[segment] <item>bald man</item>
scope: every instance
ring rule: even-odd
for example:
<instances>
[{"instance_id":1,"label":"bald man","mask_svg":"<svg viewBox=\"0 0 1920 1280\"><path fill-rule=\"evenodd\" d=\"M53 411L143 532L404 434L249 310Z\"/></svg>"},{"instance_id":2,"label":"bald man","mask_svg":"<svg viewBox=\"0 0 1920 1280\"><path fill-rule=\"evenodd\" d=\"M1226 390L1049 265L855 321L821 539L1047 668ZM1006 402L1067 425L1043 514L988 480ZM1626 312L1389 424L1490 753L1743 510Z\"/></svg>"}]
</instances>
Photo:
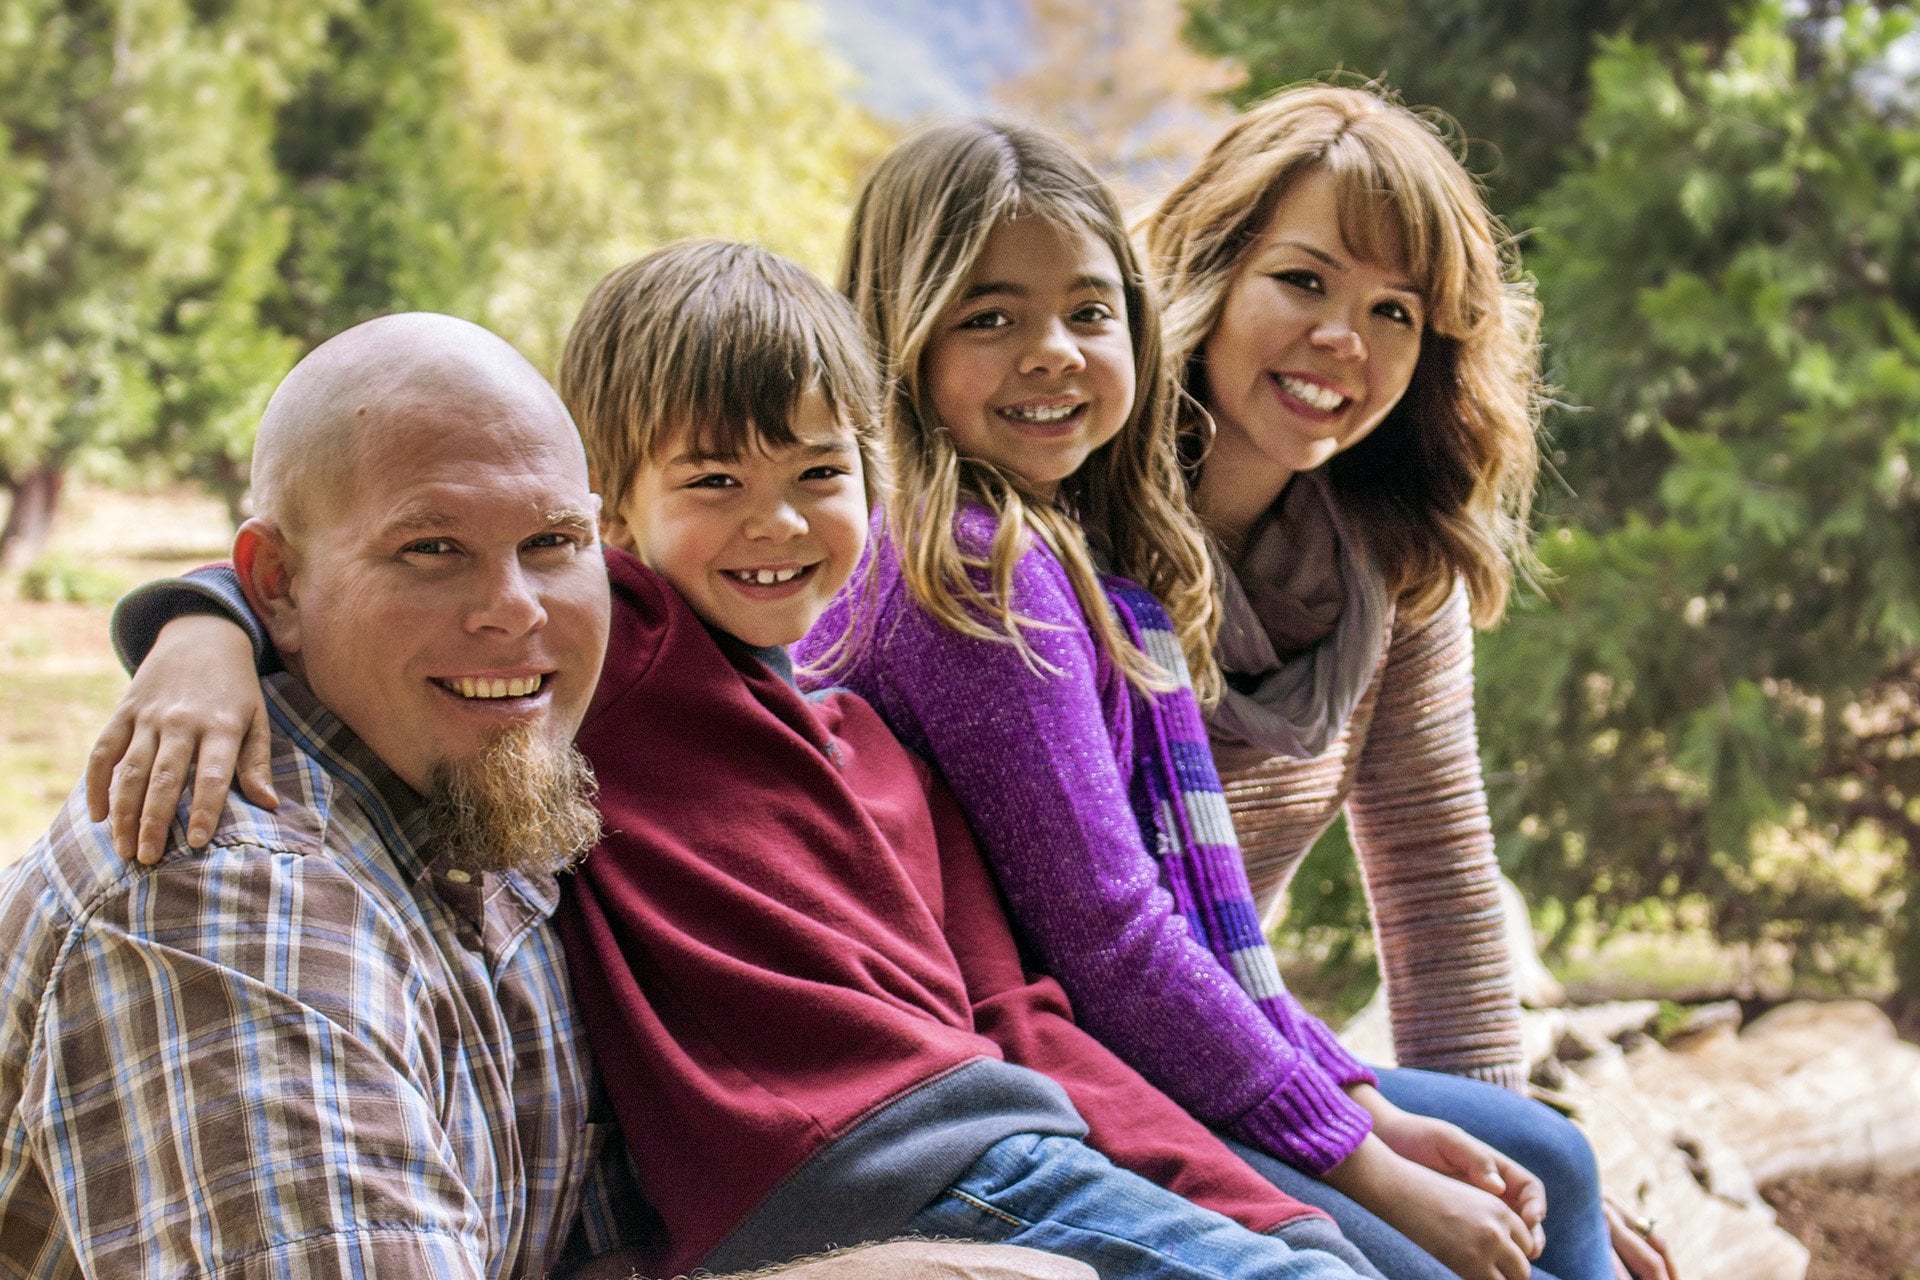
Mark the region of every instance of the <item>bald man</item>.
<instances>
[{"instance_id":1,"label":"bald man","mask_svg":"<svg viewBox=\"0 0 1920 1280\"><path fill-rule=\"evenodd\" d=\"M229 794L205 850L144 865L121 860L78 789L0 893L0 1277L544 1277L603 1254L592 1274L627 1275L616 1250L645 1225L618 1135L594 1110L595 1080L549 918L557 899L554 872L592 844L599 831L586 768L571 744L598 677L608 622L608 590L582 448L558 397L516 352L486 331L447 317L407 314L366 323L321 346L288 375L262 418L252 473L258 514L239 530L232 550L243 590L287 668L262 682L271 720L272 811ZM1065 1261L903 1246L813 1268L820 1276L1090 1276Z\"/></svg>"}]
</instances>

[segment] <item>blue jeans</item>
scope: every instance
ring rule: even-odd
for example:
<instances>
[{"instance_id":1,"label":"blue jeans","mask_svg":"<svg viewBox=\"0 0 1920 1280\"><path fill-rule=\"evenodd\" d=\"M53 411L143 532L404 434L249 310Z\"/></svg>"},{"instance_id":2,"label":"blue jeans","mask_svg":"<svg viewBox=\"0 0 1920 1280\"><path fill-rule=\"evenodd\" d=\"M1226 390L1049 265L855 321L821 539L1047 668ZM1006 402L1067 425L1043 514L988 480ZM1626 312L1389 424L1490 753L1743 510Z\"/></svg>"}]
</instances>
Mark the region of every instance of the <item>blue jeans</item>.
<instances>
[{"instance_id":1,"label":"blue jeans","mask_svg":"<svg viewBox=\"0 0 1920 1280\"><path fill-rule=\"evenodd\" d=\"M1080 1141L1051 1135L1018 1134L998 1142L909 1223L914 1234L1030 1246L1086 1262L1105 1280L1353 1280L1364 1273L1318 1248L1294 1248L1276 1236L1259 1234L1118 1167Z\"/></svg>"},{"instance_id":2,"label":"blue jeans","mask_svg":"<svg viewBox=\"0 0 1920 1280\"><path fill-rule=\"evenodd\" d=\"M1509 1090L1471 1078L1411 1069L1380 1069L1381 1094L1403 1110L1448 1121L1515 1160L1541 1180L1547 1196L1546 1247L1532 1269L1533 1280L1613 1280L1612 1250L1601 1204L1598 1174L1591 1148L1577 1128L1552 1109ZM1376 1266L1397 1280L1451 1280L1452 1273L1395 1229L1330 1186L1231 1139L1228 1143L1280 1189L1331 1214L1345 1235Z\"/></svg>"}]
</instances>

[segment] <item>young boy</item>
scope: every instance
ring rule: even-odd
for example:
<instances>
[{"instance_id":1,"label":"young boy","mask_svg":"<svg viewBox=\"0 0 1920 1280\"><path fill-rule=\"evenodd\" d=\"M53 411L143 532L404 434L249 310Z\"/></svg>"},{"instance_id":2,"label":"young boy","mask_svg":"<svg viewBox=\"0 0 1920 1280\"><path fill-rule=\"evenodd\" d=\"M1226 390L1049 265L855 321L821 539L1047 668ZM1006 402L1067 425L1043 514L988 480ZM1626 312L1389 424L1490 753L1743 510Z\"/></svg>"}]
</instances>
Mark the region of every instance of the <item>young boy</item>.
<instances>
[{"instance_id":1,"label":"young boy","mask_svg":"<svg viewBox=\"0 0 1920 1280\"><path fill-rule=\"evenodd\" d=\"M606 836L581 866L561 920L575 990L643 1188L662 1219L656 1272L753 1267L840 1244L915 1231L1035 1245L1088 1261L1107 1277L1177 1275L1335 1280L1375 1274L1320 1217L1272 1188L1186 1114L1076 1027L1058 986L1026 975L993 885L957 809L925 764L905 751L866 704L848 693L801 694L782 646L798 639L852 574L865 544L868 502L878 477L872 434L877 390L857 321L841 299L793 264L745 246L702 242L672 246L617 271L595 288L569 341L560 379L603 499L614 613L606 666L577 743L597 770ZM165 600L150 594L115 624L129 632Z\"/></svg>"}]
</instances>

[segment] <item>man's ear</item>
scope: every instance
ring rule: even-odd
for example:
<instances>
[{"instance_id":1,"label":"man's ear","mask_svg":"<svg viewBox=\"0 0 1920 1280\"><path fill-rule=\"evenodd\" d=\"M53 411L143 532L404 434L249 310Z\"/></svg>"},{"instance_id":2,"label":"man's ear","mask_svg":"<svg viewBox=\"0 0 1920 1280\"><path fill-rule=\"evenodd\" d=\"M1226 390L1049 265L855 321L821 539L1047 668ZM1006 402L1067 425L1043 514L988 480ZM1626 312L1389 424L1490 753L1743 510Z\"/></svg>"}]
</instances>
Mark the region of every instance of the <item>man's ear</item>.
<instances>
[{"instance_id":1,"label":"man's ear","mask_svg":"<svg viewBox=\"0 0 1920 1280\"><path fill-rule=\"evenodd\" d=\"M300 652L300 612L293 590L295 561L293 549L280 527L256 516L245 521L236 532L233 548L233 560L242 590L251 608L264 626L276 650L284 657Z\"/></svg>"}]
</instances>

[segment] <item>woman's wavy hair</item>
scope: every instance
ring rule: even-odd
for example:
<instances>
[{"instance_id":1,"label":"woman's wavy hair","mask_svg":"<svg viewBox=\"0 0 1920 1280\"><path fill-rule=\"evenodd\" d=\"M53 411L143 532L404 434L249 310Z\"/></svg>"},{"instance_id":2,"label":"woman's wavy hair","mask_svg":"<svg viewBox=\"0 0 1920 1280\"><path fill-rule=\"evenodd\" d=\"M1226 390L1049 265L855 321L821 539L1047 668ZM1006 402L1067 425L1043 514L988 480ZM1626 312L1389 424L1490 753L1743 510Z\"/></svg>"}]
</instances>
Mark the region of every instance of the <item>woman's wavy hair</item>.
<instances>
[{"instance_id":1,"label":"woman's wavy hair","mask_svg":"<svg viewBox=\"0 0 1920 1280\"><path fill-rule=\"evenodd\" d=\"M1381 90L1313 84L1287 88L1247 109L1194 170L1141 224L1146 254L1168 305L1164 319L1168 354L1185 390L1180 450L1190 469L1201 464L1212 433L1203 350L1239 271L1294 181L1308 172L1328 172L1337 184L1342 237L1349 252L1374 263L1401 260L1427 307L1420 354L1406 394L1374 431L1327 463L1329 481L1410 618L1427 617L1443 603L1457 577L1466 581L1475 623L1488 626L1503 614L1515 571L1528 578L1537 570L1527 521L1538 467L1537 435L1542 403L1538 348L1539 309L1511 242L1448 142L1452 127L1442 116L1417 114Z\"/></svg>"},{"instance_id":2,"label":"woman's wavy hair","mask_svg":"<svg viewBox=\"0 0 1920 1280\"><path fill-rule=\"evenodd\" d=\"M1090 627L1130 680L1146 689L1164 687L1166 675L1127 639L1099 587L1094 560L1145 587L1164 603L1202 698L1216 697L1220 678L1211 645L1219 622L1211 563L1178 461L1173 379L1162 350L1159 313L1112 193L1083 160L1046 132L1006 121L972 120L932 126L898 145L867 179L856 204L846 252L843 286L880 353L885 391L883 422L895 474L886 516L908 589L933 616L961 633L1010 642L1038 665L1009 599L1013 569L1031 537L1038 537L1064 565ZM1039 500L1007 471L960 455L932 403L925 364L929 347L997 227L1015 218L1037 218L1096 238L1111 250L1120 269L1136 372L1135 404L1122 430L1061 484L1058 503ZM995 516L995 532L985 558L969 554L955 539L955 513L968 499L986 506ZM985 570L987 589L977 586L969 571Z\"/></svg>"}]
</instances>

